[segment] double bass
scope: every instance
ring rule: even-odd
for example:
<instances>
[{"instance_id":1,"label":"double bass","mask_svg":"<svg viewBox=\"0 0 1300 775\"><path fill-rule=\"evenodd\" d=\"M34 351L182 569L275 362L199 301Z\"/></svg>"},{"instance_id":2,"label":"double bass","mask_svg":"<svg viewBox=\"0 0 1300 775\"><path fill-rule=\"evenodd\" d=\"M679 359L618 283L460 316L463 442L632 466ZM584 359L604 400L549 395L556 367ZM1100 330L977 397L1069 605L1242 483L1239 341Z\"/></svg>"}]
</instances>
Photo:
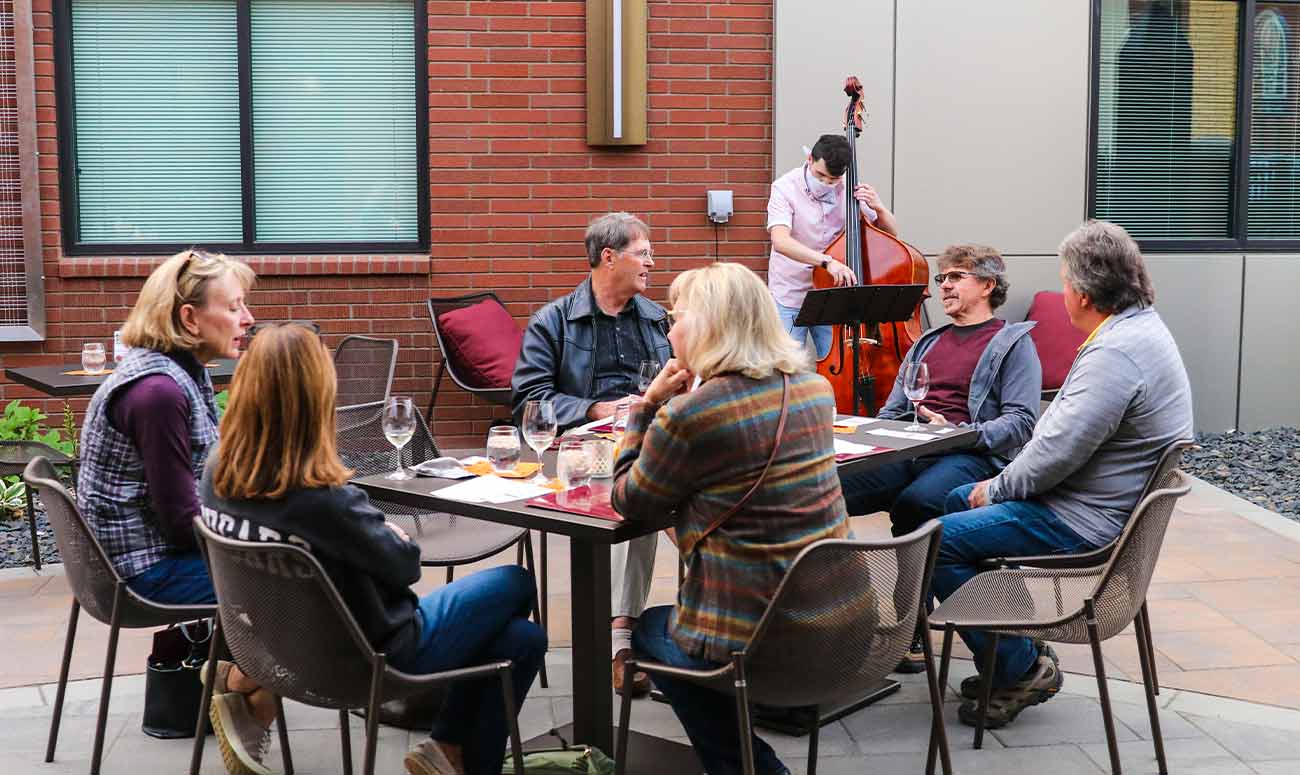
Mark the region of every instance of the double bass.
<instances>
[{"instance_id":1,"label":"double bass","mask_svg":"<svg viewBox=\"0 0 1300 775\"><path fill-rule=\"evenodd\" d=\"M856 75L846 78L844 91L849 98L844 128L851 152L845 180L845 229L823 252L851 268L860 285L927 284L929 264L916 248L871 224L861 210L853 192L858 184L856 157L856 139L863 129L863 87ZM922 332L920 301L907 321L873 325L836 325L829 354L817 362L817 371L831 383L835 393L837 410L848 415L855 412L854 392L856 387L868 407L883 408L891 391L905 354ZM830 271L817 267L813 271L813 286L818 289L837 287ZM856 360L850 348L858 348Z\"/></svg>"}]
</instances>

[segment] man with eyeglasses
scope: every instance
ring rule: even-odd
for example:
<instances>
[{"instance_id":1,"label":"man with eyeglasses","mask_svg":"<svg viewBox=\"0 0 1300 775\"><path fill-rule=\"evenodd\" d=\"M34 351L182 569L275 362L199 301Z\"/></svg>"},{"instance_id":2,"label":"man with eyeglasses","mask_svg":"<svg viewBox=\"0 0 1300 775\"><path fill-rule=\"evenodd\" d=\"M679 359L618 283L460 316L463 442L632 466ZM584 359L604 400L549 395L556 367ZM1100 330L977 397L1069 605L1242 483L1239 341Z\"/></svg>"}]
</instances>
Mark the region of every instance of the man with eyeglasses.
<instances>
[{"instance_id":1,"label":"man with eyeglasses","mask_svg":"<svg viewBox=\"0 0 1300 775\"><path fill-rule=\"evenodd\" d=\"M767 227L772 241L768 269L768 283L781 318L788 332L802 345L811 334L818 360L827 356L832 344L832 326L801 327L793 324L808 291L812 289L812 270L819 266L832 273L838 285L851 285L858 282L852 270L823 252L844 229L846 212L844 176L850 160L849 142L843 135L826 134L821 136L808 154L807 160L772 183L768 206ZM860 184L853 193L862 213L880 229L897 236L897 226L893 215L884 205L876 191L870 185Z\"/></svg>"},{"instance_id":2,"label":"man with eyeglasses","mask_svg":"<svg viewBox=\"0 0 1300 775\"><path fill-rule=\"evenodd\" d=\"M896 463L840 478L849 514L889 511L893 534L899 537L944 514L945 497L956 487L992 477L1005 467L1029 440L1037 418L1041 391L1041 366L1029 332L1034 322L1008 323L994 316L994 310L1005 302L1008 289L1003 258L992 248L976 245L952 245L938 257L939 272L934 278L943 307L952 322L924 333L908 352L888 400L877 416L890 420L910 416L913 410L902 388L907 363L924 362L929 370L929 391L917 418L933 426L956 425L977 429L979 436L973 447ZM898 672L922 672L925 666L920 632L910 652L899 665Z\"/></svg>"},{"instance_id":3,"label":"man with eyeglasses","mask_svg":"<svg viewBox=\"0 0 1300 775\"><path fill-rule=\"evenodd\" d=\"M569 294L546 305L533 316L527 328L512 380L512 403L516 421L520 421L528 400L549 399L554 403L557 422L561 430L593 420L609 418L637 392L640 367L643 360L666 364L673 354L667 336L670 321L664 308L644 296L655 261L647 224L627 212L613 212L594 219L586 230L585 243L591 274ZM622 661L631 654L631 630L646 605L651 584L658 535L650 535L613 545L611 552L614 678L615 690L624 692ZM639 695L649 691L649 678L640 672L630 690Z\"/></svg>"}]
</instances>

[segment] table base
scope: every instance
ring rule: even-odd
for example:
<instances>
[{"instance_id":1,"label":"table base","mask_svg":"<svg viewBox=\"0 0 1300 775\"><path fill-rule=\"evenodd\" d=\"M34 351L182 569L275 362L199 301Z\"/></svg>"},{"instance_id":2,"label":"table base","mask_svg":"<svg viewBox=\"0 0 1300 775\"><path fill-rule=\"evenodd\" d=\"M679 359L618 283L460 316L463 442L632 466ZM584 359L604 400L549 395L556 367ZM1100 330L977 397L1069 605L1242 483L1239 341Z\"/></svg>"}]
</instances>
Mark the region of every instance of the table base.
<instances>
[{"instance_id":1,"label":"table base","mask_svg":"<svg viewBox=\"0 0 1300 775\"><path fill-rule=\"evenodd\" d=\"M627 775L662 775L667 772L676 775L703 775L702 767L692 748L688 745L631 730L628 742L629 756L626 769ZM563 747L564 742L573 740L573 724L567 724L554 730L559 735L548 733L532 738L522 743L525 751ZM613 750L605 752L613 758ZM617 741L617 729L613 738Z\"/></svg>"}]
</instances>

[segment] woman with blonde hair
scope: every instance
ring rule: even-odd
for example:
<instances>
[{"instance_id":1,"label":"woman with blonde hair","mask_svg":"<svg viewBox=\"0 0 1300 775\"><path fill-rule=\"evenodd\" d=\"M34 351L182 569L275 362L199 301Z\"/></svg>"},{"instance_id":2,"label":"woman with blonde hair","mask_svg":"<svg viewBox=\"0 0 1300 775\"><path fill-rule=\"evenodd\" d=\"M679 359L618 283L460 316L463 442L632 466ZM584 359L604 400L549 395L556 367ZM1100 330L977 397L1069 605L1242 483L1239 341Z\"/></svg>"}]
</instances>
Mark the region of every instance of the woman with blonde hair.
<instances>
[{"instance_id":1,"label":"woman with blonde hair","mask_svg":"<svg viewBox=\"0 0 1300 775\"><path fill-rule=\"evenodd\" d=\"M647 609L633 634L634 653L666 664L694 668L719 667L747 642L778 585L800 550L817 540L848 536L847 517L835 467L833 445L834 396L829 383L810 370L805 353L784 330L763 280L741 264L718 263L679 274L669 290L674 325L668 334L676 357L665 366L632 412L615 470L613 505L629 522L674 512L677 544L689 569L675 605ZM705 769L711 775L741 772L740 744L734 699L696 685L655 675L654 682L669 699ZM787 771L770 746L754 735L756 771L769 775Z\"/></svg>"},{"instance_id":2,"label":"woman with blonde hair","mask_svg":"<svg viewBox=\"0 0 1300 775\"><path fill-rule=\"evenodd\" d=\"M319 560L372 645L398 670L422 674L503 659L512 660L516 708L520 708L541 664L546 645L544 632L528 619L535 593L531 573L515 565L498 567L471 574L418 599L409 586L421 578L418 545L371 504L365 492L347 483L352 473L340 462L335 445L336 376L330 355L313 332L293 324L260 330L235 372L220 443L202 479L203 518L208 527L228 537L293 543L306 548ZM499 775L508 731L499 684L488 680L456 683L449 691L430 735L407 754L404 765L412 775ZM230 724L246 726L249 702L258 707L262 701L235 691L214 697L211 713L225 753ZM230 743L248 739L241 731Z\"/></svg>"}]
</instances>

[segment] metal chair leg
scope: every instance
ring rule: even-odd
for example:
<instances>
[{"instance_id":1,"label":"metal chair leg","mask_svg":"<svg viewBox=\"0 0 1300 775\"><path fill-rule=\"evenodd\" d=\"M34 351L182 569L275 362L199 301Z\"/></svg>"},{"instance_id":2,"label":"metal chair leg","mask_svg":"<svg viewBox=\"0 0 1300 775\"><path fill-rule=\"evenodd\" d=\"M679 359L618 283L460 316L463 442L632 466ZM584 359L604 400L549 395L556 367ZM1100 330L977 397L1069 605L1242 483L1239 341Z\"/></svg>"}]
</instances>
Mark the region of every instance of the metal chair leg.
<instances>
[{"instance_id":1,"label":"metal chair leg","mask_svg":"<svg viewBox=\"0 0 1300 775\"><path fill-rule=\"evenodd\" d=\"M114 671L120 626L120 615L121 603L124 596L125 584L119 581L116 587L113 609L110 622L110 630L96 727L90 771L91 775L99 775L102 758L103 746Z\"/></svg>"},{"instance_id":2,"label":"metal chair leg","mask_svg":"<svg viewBox=\"0 0 1300 775\"><path fill-rule=\"evenodd\" d=\"M32 488L28 486L24 482L24 488L28 520L29 524L32 553L34 565L34 570L40 571L42 566L37 532L36 515L32 493Z\"/></svg>"},{"instance_id":3,"label":"metal chair leg","mask_svg":"<svg viewBox=\"0 0 1300 775\"><path fill-rule=\"evenodd\" d=\"M1139 655L1143 678L1144 689L1152 735L1153 744L1158 765L1158 771L1160 775L1167 775L1167 767L1154 688L1154 665L1149 652L1139 638Z\"/></svg>"},{"instance_id":4,"label":"metal chair leg","mask_svg":"<svg viewBox=\"0 0 1300 775\"><path fill-rule=\"evenodd\" d=\"M538 536L539 540L540 579L540 610L542 618L541 625L543 629L549 632L548 587L548 532L540 531Z\"/></svg>"},{"instance_id":5,"label":"metal chair leg","mask_svg":"<svg viewBox=\"0 0 1300 775\"><path fill-rule=\"evenodd\" d=\"M65 640L65 644L54 708L48 740L45 762L49 763L53 761L57 741L65 695L80 606L78 601L73 597Z\"/></svg>"},{"instance_id":6,"label":"metal chair leg","mask_svg":"<svg viewBox=\"0 0 1300 775\"><path fill-rule=\"evenodd\" d=\"M985 659L980 685L981 689L978 710L978 720L975 730L973 746L976 750L981 749L986 725L986 720L992 689L992 677L995 669L997 648L999 643L1000 637L998 633L991 633L991 639Z\"/></svg>"},{"instance_id":7,"label":"metal chair leg","mask_svg":"<svg viewBox=\"0 0 1300 775\"><path fill-rule=\"evenodd\" d=\"M209 715L218 658L221 652L220 644L222 636L220 624L220 615L213 617L213 627L208 657L204 667L204 677L197 721L190 768L190 775L199 775L206 736L206 725Z\"/></svg>"},{"instance_id":8,"label":"metal chair leg","mask_svg":"<svg viewBox=\"0 0 1300 775\"><path fill-rule=\"evenodd\" d=\"M445 576L445 584L451 584L454 580L454 566L447 566Z\"/></svg>"},{"instance_id":9,"label":"metal chair leg","mask_svg":"<svg viewBox=\"0 0 1300 775\"><path fill-rule=\"evenodd\" d=\"M384 659L381 655L375 659L372 669L371 689L366 720L366 730L365 751L363 761L363 775L374 775L374 766L377 748L378 724L379 708L382 702L382 692L384 665Z\"/></svg>"},{"instance_id":10,"label":"metal chair leg","mask_svg":"<svg viewBox=\"0 0 1300 775\"><path fill-rule=\"evenodd\" d=\"M742 772L746 775L756 775L753 745L753 735L749 709L748 693L745 668L743 657L738 655L733 658L736 694L735 694L740 742L742 766Z\"/></svg>"},{"instance_id":11,"label":"metal chair leg","mask_svg":"<svg viewBox=\"0 0 1300 775\"><path fill-rule=\"evenodd\" d=\"M818 752L820 721L820 710L818 706L813 706L813 712L812 723L809 732L809 755L808 760L807 775L816 775Z\"/></svg>"},{"instance_id":12,"label":"metal chair leg","mask_svg":"<svg viewBox=\"0 0 1300 775\"><path fill-rule=\"evenodd\" d=\"M934 752L937 747L945 775L952 775L950 753L943 716L943 690L937 676L933 658L932 646L927 628L923 636L923 651L925 656L927 681L932 709L932 722L929 749L927 753L926 774L933 775L934 769ZM950 635L945 641L945 649L951 646Z\"/></svg>"},{"instance_id":13,"label":"metal chair leg","mask_svg":"<svg viewBox=\"0 0 1300 775\"><path fill-rule=\"evenodd\" d=\"M278 695L274 695L276 708L276 722L278 729L278 735L281 748L284 771L284 775L294 775L294 771L282 701Z\"/></svg>"},{"instance_id":14,"label":"metal chair leg","mask_svg":"<svg viewBox=\"0 0 1300 775\"><path fill-rule=\"evenodd\" d=\"M518 710L515 705L513 681L511 672L513 663L506 662L498 671L502 689L505 714L508 726L512 761L515 773L521 775L525 773L523 762L522 746L517 717Z\"/></svg>"},{"instance_id":15,"label":"metal chair leg","mask_svg":"<svg viewBox=\"0 0 1300 775\"><path fill-rule=\"evenodd\" d=\"M1150 618L1147 601L1144 597L1143 604L1140 609L1138 622L1144 633L1149 666L1151 673L1151 683L1154 694L1159 696L1160 690L1160 685L1157 672L1154 649L1154 644L1150 624Z\"/></svg>"},{"instance_id":16,"label":"metal chair leg","mask_svg":"<svg viewBox=\"0 0 1300 775\"><path fill-rule=\"evenodd\" d=\"M533 548L531 531L526 531L519 544L520 564L532 572L536 582ZM546 626L541 612L539 595L535 592L533 603L533 617L536 623L546 632ZM544 657L539 672L540 684L542 688L549 688Z\"/></svg>"},{"instance_id":17,"label":"metal chair leg","mask_svg":"<svg viewBox=\"0 0 1300 775\"><path fill-rule=\"evenodd\" d=\"M941 730L942 728L942 707L946 692L954 632L954 628L951 624L947 624L944 629L944 636L942 648L938 680L938 708ZM930 741L927 754L926 775L933 775L935 760L937 755L938 741L932 726ZM943 738L946 744L946 730L943 730ZM945 775L952 775L948 771Z\"/></svg>"},{"instance_id":18,"label":"metal chair leg","mask_svg":"<svg viewBox=\"0 0 1300 775\"><path fill-rule=\"evenodd\" d=\"M615 775L625 775L628 753L628 745L632 692L628 691L622 695L615 753ZM633 658L625 661L624 668L624 686L631 686L636 668L636 662Z\"/></svg>"},{"instance_id":19,"label":"metal chair leg","mask_svg":"<svg viewBox=\"0 0 1300 775\"><path fill-rule=\"evenodd\" d=\"M343 765L343 771L344 775L352 775L353 768L352 763L352 756L349 713L347 709L340 709L339 716L341 746Z\"/></svg>"},{"instance_id":20,"label":"metal chair leg","mask_svg":"<svg viewBox=\"0 0 1300 775\"><path fill-rule=\"evenodd\" d=\"M1087 625L1094 664L1095 673L1098 683L1099 699L1102 711L1110 761L1113 775L1122 775L1113 717L1110 702L1096 621L1091 609L1091 600L1085 604L1087 608Z\"/></svg>"}]
</instances>

